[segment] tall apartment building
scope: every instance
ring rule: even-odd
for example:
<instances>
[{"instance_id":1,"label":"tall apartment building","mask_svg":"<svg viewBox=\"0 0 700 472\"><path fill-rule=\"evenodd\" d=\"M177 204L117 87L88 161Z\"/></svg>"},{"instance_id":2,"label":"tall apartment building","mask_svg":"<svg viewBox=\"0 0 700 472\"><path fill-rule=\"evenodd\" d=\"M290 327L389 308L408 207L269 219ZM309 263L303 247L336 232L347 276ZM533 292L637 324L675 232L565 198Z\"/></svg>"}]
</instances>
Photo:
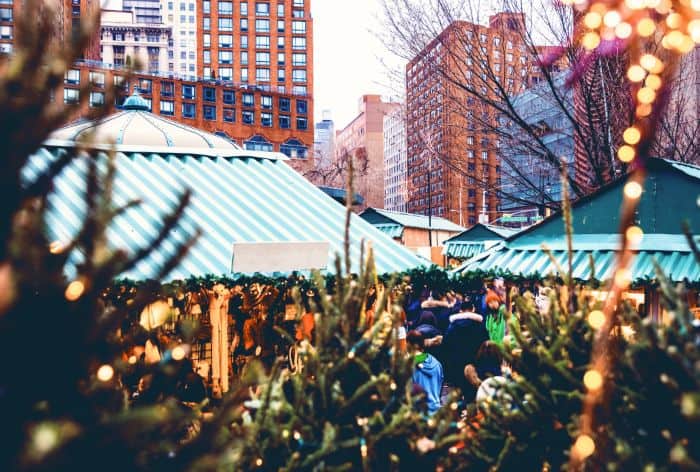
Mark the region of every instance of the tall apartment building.
<instances>
[{"instance_id":1,"label":"tall apartment building","mask_svg":"<svg viewBox=\"0 0 700 472\"><path fill-rule=\"evenodd\" d=\"M181 1L169 0L161 0L161 5L164 23L172 28L172 57L169 62L167 71L191 78L197 77L198 66L197 59L197 23L198 19L197 14L199 1L193 0L185 0Z\"/></svg>"},{"instance_id":2,"label":"tall apartment building","mask_svg":"<svg viewBox=\"0 0 700 472\"><path fill-rule=\"evenodd\" d=\"M407 155L405 109L398 107L384 117L384 164L385 172L384 195L384 209L397 212L407 212Z\"/></svg>"},{"instance_id":3,"label":"tall apartment building","mask_svg":"<svg viewBox=\"0 0 700 472\"><path fill-rule=\"evenodd\" d=\"M161 4L160 0L123 0L123 7L125 11L130 11L134 13L135 19L136 22L142 24L163 24L163 18L161 10Z\"/></svg>"},{"instance_id":4,"label":"tall apartment building","mask_svg":"<svg viewBox=\"0 0 700 472\"><path fill-rule=\"evenodd\" d=\"M402 106L398 103L384 102L379 95L363 95L359 103L359 114L344 128L336 133L336 160L342 162L348 154L355 157L355 167L354 190L364 198L363 209L367 207L380 208L384 207L384 117Z\"/></svg>"},{"instance_id":5,"label":"tall apartment building","mask_svg":"<svg viewBox=\"0 0 700 472\"><path fill-rule=\"evenodd\" d=\"M283 0L217 1L203 0L201 10L198 14L201 24L198 46L199 77L216 78L297 95L311 95L313 90L313 23L310 11L310 0Z\"/></svg>"},{"instance_id":6,"label":"tall apartment building","mask_svg":"<svg viewBox=\"0 0 700 472\"><path fill-rule=\"evenodd\" d=\"M407 113L407 150L408 212L442 216L458 224L467 225L491 221L499 215L499 198L494 189L500 185L500 165L497 155L498 136L493 132L498 117L481 102L457 86L452 79L467 81L484 96L495 98L492 90L476 81L487 72L479 68L488 63L489 71L514 95L521 92L529 81L530 63L525 47L521 44L519 31L525 24L524 13L499 13L489 17L489 26L462 21L455 21L423 49L406 67ZM471 59L479 55L484 59L478 64ZM487 123L494 123L492 127L482 126Z\"/></svg>"},{"instance_id":7,"label":"tall apartment building","mask_svg":"<svg viewBox=\"0 0 700 472\"><path fill-rule=\"evenodd\" d=\"M315 167L326 168L330 166L335 156L335 126L330 114L330 110L324 110L322 121L315 124L314 141L314 149Z\"/></svg>"},{"instance_id":8,"label":"tall apartment building","mask_svg":"<svg viewBox=\"0 0 700 472\"><path fill-rule=\"evenodd\" d=\"M170 56L172 56L172 31L170 27L159 23L137 23L134 11L117 10L102 10L101 17L100 36L101 54L102 62L116 66L124 66L128 64L140 64L139 70L155 74L167 70Z\"/></svg>"}]
</instances>

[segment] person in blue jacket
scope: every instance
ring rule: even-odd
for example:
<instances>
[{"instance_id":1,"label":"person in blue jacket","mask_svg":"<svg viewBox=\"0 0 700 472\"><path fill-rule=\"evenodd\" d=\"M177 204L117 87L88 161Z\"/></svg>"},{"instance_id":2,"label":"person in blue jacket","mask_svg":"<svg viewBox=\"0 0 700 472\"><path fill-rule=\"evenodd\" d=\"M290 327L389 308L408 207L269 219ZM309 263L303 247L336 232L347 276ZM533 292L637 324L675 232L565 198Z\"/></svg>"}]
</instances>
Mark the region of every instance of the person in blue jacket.
<instances>
[{"instance_id":1,"label":"person in blue jacket","mask_svg":"<svg viewBox=\"0 0 700 472\"><path fill-rule=\"evenodd\" d=\"M441 407L441 393L444 376L442 364L433 356L425 351L425 339L423 334L416 330L412 330L407 335L407 342L415 348L414 369L412 379L415 386L418 386L424 391L426 399L428 416L433 414Z\"/></svg>"}]
</instances>

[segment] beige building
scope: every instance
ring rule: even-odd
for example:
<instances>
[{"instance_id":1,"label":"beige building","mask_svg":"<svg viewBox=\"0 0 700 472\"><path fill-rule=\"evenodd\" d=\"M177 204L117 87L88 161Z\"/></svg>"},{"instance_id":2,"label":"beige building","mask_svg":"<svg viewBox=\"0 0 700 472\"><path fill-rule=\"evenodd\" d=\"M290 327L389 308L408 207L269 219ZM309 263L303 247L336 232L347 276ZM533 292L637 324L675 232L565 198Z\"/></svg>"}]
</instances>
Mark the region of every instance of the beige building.
<instances>
[{"instance_id":1,"label":"beige building","mask_svg":"<svg viewBox=\"0 0 700 472\"><path fill-rule=\"evenodd\" d=\"M384 152L384 118L393 111L402 107L399 103L386 102L378 95L363 95L359 103L359 114L343 129L336 133L336 165L343 167L343 163L350 154L354 157L355 173L354 190L364 198L363 208L370 207L383 208L384 204L385 173ZM341 185L345 184L343 175Z\"/></svg>"},{"instance_id":2,"label":"beige building","mask_svg":"<svg viewBox=\"0 0 700 472\"><path fill-rule=\"evenodd\" d=\"M134 11L112 10L103 10L101 16L101 61L118 67L138 61L140 65L140 70L150 73L168 72L169 67L169 58L172 54L171 43L172 31L170 26L152 23L136 23ZM114 1L110 6L114 7Z\"/></svg>"},{"instance_id":3,"label":"beige building","mask_svg":"<svg viewBox=\"0 0 700 472\"><path fill-rule=\"evenodd\" d=\"M407 212L407 153L405 111L402 107L398 107L384 118L384 151L385 173L384 200L384 209L392 211Z\"/></svg>"}]
</instances>

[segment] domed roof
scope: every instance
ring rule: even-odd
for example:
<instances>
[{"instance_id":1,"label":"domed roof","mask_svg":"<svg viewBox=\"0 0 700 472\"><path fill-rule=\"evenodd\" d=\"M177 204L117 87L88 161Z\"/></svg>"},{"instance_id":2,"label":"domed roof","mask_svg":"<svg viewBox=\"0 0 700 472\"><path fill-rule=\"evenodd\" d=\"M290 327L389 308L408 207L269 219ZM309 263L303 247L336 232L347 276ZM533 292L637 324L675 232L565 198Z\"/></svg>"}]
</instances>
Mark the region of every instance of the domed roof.
<instances>
[{"instance_id":1,"label":"domed roof","mask_svg":"<svg viewBox=\"0 0 700 472\"><path fill-rule=\"evenodd\" d=\"M134 94L126 99L121 110L98 121L81 120L54 131L49 137L49 142L73 143L84 140L93 143L97 146L115 144L116 150L127 151L141 151L155 150L162 152L214 155L239 154L242 148L226 138L152 114L149 110L149 105L140 95Z\"/></svg>"}]
</instances>

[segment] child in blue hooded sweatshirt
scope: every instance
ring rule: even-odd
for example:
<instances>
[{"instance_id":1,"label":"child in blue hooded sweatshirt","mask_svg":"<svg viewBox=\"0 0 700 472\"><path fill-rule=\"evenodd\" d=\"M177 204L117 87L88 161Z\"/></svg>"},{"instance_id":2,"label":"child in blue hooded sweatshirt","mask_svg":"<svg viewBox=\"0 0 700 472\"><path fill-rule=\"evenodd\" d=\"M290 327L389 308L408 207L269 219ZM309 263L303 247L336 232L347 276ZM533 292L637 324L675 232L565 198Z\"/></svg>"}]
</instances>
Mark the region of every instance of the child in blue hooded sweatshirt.
<instances>
[{"instance_id":1,"label":"child in blue hooded sweatshirt","mask_svg":"<svg viewBox=\"0 0 700 472\"><path fill-rule=\"evenodd\" d=\"M443 380L443 368L440 362L433 356L425 351L425 339L423 334L416 330L412 330L407 335L407 342L415 347L416 351L414 362L414 369L412 378L414 385L420 386L425 393L428 413L430 415L434 414L441 406L441 392Z\"/></svg>"}]
</instances>

